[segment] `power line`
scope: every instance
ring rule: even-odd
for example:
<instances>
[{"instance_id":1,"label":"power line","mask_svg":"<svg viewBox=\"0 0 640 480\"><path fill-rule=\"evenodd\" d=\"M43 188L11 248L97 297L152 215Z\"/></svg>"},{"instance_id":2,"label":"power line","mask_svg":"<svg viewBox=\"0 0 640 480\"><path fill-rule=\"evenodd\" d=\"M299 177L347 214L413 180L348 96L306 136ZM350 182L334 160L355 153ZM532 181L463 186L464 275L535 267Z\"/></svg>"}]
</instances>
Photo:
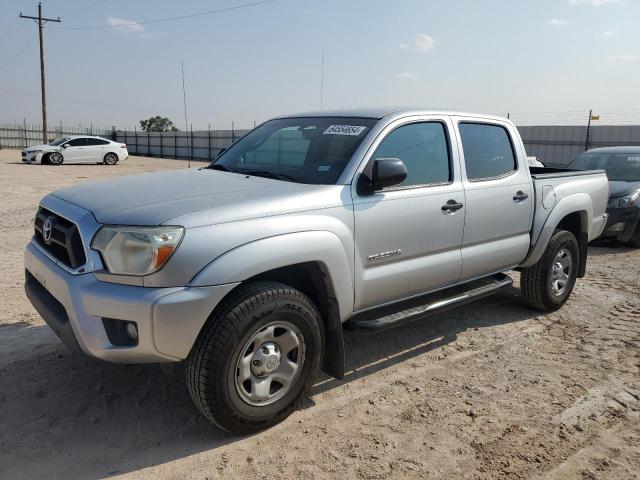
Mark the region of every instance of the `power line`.
<instances>
[{"instance_id":1,"label":"power line","mask_svg":"<svg viewBox=\"0 0 640 480\"><path fill-rule=\"evenodd\" d=\"M8 61L4 64L5 65L0 66L0 70L1 70L8 66L21 54L25 51L31 46L32 46L35 41L34 39L29 39L31 40L27 41L21 49L17 51L15 55Z\"/></svg>"},{"instance_id":2,"label":"power line","mask_svg":"<svg viewBox=\"0 0 640 480\"><path fill-rule=\"evenodd\" d=\"M195 17L210 15L259 6L276 2L277 0L264 0L257 2L244 4L231 7L222 8L208 11L185 15L151 20L143 21L132 21L124 23L120 25L102 25L86 26L58 27L58 29L71 30L103 29L122 28L126 28L135 25L143 25L159 23L163 23L182 20Z\"/></svg>"}]
</instances>

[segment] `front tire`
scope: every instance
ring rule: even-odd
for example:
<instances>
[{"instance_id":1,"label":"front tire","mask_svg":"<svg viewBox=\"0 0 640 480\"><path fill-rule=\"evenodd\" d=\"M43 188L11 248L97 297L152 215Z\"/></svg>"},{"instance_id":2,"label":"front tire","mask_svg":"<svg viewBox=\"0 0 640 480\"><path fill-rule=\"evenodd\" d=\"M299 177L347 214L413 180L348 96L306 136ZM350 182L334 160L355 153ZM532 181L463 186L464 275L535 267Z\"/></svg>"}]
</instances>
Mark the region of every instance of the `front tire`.
<instances>
[{"instance_id":1,"label":"front tire","mask_svg":"<svg viewBox=\"0 0 640 480\"><path fill-rule=\"evenodd\" d=\"M253 433L275 425L289 416L297 407L302 398L309 392L318 369L322 355L322 321L317 308L307 296L293 288L276 282L256 282L239 288L208 321L187 359L186 379L191 396L198 409L212 422L227 431L237 434Z\"/></svg>"},{"instance_id":2,"label":"front tire","mask_svg":"<svg viewBox=\"0 0 640 480\"><path fill-rule=\"evenodd\" d=\"M640 222L639 222L634 233L627 243L630 247L635 248L640 248Z\"/></svg>"},{"instance_id":3,"label":"front tire","mask_svg":"<svg viewBox=\"0 0 640 480\"><path fill-rule=\"evenodd\" d=\"M538 262L531 267L522 269L521 276L521 289L526 302L534 308L547 312L555 311L562 307L570 295L575 285L579 263L579 251L577 239L572 233L564 230L556 230L549 242L546 249Z\"/></svg>"},{"instance_id":4,"label":"front tire","mask_svg":"<svg viewBox=\"0 0 640 480\"><path fill-rule=\"evenodd\" d=\"M63 163L64 159L62 155L58 152L54 152L50 154L49 154L46 161L47 164L56 165L60 165Z\"/></svg>"},{"instance_id":5,"label":"front tire","mask_svg":"<svg viewBox=\"0 0 640 480\"><path fill-rule=\"evenodd\" d=\"M106 154L103 160L103 163L107 165L115 165L118 161L119 160L117 155L111 152Z\"/></svg>"}]
</instances>

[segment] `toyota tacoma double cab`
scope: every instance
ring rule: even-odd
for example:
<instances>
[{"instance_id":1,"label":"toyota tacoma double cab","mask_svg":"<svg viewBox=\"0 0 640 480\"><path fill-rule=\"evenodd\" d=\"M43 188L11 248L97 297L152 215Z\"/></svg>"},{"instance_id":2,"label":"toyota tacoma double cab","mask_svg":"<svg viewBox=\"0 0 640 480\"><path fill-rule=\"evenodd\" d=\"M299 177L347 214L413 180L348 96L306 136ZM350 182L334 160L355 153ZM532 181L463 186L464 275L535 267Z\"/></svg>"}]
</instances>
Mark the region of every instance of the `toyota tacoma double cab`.
<instances>
[{"instance_id":1,"label":"toyota tacoma double cab","mask_svg":"<svg viewBox=\"0 0 640 480\"><path fill-rule=\"evenodd\" d=\"M392 110L298 114L271 119L245 135L204 168L152 173L72 186L44 196L36 213L34 236L25 250L26 294L46 322L69 347L96 358L121 363L182 363L191 397L202 414L225 431L244 433L261 430L285 419L310 390L318 369L342 379L345 369L344 328L378 330L414 320L490 295L513 284L505 272L519 269L524 300L537 310L550 311L561 308L585 272L588 242L601 234L607 219L608 182L604 171L574 171L529 167L523 142L511 121L494 116L427 110Z\"/></svg>"}]
</instances>

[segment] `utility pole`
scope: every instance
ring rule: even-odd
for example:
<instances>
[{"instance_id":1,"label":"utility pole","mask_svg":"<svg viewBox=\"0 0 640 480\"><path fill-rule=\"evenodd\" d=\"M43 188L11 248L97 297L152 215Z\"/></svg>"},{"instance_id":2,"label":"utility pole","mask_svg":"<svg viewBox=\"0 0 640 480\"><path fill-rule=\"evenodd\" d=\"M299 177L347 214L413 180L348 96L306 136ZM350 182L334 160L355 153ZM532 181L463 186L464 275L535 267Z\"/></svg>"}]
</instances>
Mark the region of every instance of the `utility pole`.
<instances>
[{"instance_id":1,"label":"utility pole","mask_svg":"<svg viewBox=\"0 0 640 480\"><path fill-rule=\"evenodd\" d=\"M26 16L21 13L19 14L19 18L35 20L38 25L39 33L40 59L41 83L42 117L43 127L43 142L44 144L48 143L47 121L46 102L45 76L44 53L43 30L45 22L55 22L60 23L61 21L59 17L57 19L47 18L43 18L41 2L38 2L38 17Z\"/></svg>"},{"instance_id":2,"label":"utility pole","mask_svg":"<svg viewBox=\"0 0 640 480\"><path fill-rule=\"evenodd\" d=\"M587 125L585 141L585 150L586 152L589 148L590 134L590 130L593 112L592 113L592 109L590 109L589 112L588 124Z\"/></svg>"}]
</instances>

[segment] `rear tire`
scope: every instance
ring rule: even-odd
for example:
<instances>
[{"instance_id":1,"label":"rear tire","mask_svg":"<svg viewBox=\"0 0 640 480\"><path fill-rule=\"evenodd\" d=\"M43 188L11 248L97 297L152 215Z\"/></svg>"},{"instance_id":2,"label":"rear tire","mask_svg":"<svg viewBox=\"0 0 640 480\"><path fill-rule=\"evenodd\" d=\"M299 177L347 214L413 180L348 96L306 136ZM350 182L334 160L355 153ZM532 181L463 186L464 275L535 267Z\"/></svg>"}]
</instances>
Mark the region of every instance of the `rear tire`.
<instances>
[{"instance_id":1,"label":"rear tire","mask_svg":"<svg viewBox=\"0 0 640 480\"><path fill-rule=\"evenodd\" d=\"M534 266L522 269L521 276L521 290L526 302L534 308L547 312L555 311L562 307L570 295L575 285L579 263L579 251L577 239L572 233L564 230L556 230L549 242L540 260Z\"/></svg>"},{"instance_id":2,"label":"rear tire","mask_svg":"<svg viewBox=\"0 0 640 480\"><path fill-rule=\"evenodd\" d=\"M186 378L189 391L194 402L203 415L222 429L237 434L253 433L274 425L288 417L311 388L322 358L322 321L317 308L306 295L286 285L273 282L256 282L239 288L208 321L187 359Z\"/></svg>"},{"instance_id":3,"label":"rear tire","mask_svg":"<svg viewBox=\"0 0 640 480\"><path fill-rule=\"evenodd\" d=\"M116 154L109 152L111 153L108 153L104 156L103 163L107 165L113 165L117 164L118 160L119 160Z\"/></svg>"}]
</instances>

